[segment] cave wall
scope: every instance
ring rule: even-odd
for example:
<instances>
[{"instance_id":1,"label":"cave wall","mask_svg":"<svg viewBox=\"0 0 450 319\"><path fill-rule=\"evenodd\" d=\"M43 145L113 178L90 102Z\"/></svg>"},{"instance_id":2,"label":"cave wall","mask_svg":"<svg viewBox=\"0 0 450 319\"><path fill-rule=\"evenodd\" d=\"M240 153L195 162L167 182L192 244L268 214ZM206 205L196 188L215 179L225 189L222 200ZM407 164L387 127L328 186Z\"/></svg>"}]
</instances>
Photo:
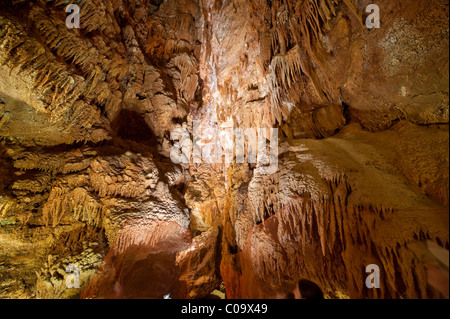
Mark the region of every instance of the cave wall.
<instances>
[{"instance_id":1,"label":"cave wall","mask_svg":"<svg viewBox=\"0 0 450 319\"><path fill-rule=\"evenodd\" d=\"M364 25L365 9L369 2L283 1L205 1L207 28L213 34L204 54L204 64L210 69L205 98L210 95L215 114L202 113L201 122L233 122L235 127L279 127L284 133L278 174L263 176L253 167L233 165L227 171L228 188L222 220L224 232L221 272L231 298L271 298L296 279L304 277L319 283L329 296L359 298L426 298L437 294L428 287L425 263L431 258L424 241L431 240L448 249L448 21L448 1L435 1L432 5L417 1L402 2L398 1L378 2L382 15L382 28L370 30ZM365 267L374 263L379 265L386 281L379 292L365 288ZM300 206L285 222L282 209L298 196L310 204ZM283 222L295 230L286 231L278 224Z\"/></svg>"},{"instance_id":2,"label":"cave wall","mask_svg":"<svg viewBox=\"0 0 450 319\"><path fill-rule=\"evenodd\" d=\"M0 205L2 225L2 292L2 297L61 298L80 296L81 291L67 290L65 286L66 268L69 264L81 264L81 289L85 288L116 242L118 233L128 221L142 218L162 222L174 222L186 229L190 224L190 215L183 192L190 175L186 168L173 164L168 157L170 132L187 118L191 105L198 103L199 74L198 67L199 47L196 22L200 13L196 1L89 1L81 4L80 29L67 29L66 24L66 1L6 1L1 10L1 82L0 87L1 115L1 148ZM187 294L195 298L209 293L221 283L216 276L214 248L207 266L185 270L184 276L193 288ZM212 268L209 280L197 280ZM216 235L209 240L208 247L215 247ZM204 249L193 249L192 254L204 254ZM91 242L83 237L93 238Z\"/></svg>"},{"instance_id":3,"label":"cave wall","mask_svg":"<svg viewBox=\"0 0 450 319\"><path fill-rule=\"evenodd\" d=\"M440 297L427 282L426 262L435 262L426 245L427 239L448 250L449 157L448 96L448 0L376 1L381 10L381 29L369 29L364 25L368 0L308 0L304 1L228 0L92 0L81 5L81 29L66 28L66 1L44 0L5 0L0 10L0 211L0 297L49 298L80 297L81 291L67 291L64 286L65 267L73 262L82 264L84 297L102 297L95 283L106 279L95 271L108 266L127 221L140 219L178 225L192 233L188 259L180 248L174 265L188 290L179 289L189 298L204 297L224 281L229 298L271 298L300 277L317 281L330 298L419 298ZM206 128L279 128L279 164L277 173L264 176L256 165L191 164L175 165L170 159L170 134L174 128L185 127L193 134L193 121L198 121ZM372 291L364 288L365 266L375 263L381 267L383 289ZM148 249L149 242L137 249Z\"/></svg>"}]
</instances>

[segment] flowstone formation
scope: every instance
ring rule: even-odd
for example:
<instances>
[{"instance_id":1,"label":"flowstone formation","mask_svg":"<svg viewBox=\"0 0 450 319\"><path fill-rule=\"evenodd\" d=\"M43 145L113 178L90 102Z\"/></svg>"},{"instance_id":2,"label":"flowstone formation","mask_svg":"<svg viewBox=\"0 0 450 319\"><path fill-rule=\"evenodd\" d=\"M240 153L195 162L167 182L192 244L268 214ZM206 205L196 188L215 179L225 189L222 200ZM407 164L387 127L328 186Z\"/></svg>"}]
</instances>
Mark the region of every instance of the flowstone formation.
<instances>
[{"instance_id":1,"label":"flowstone formation","mask_svg":"<svg viewBox=\"0 0 450 319\"><path fill-rule=\"evenodd\" d=\"M449 1L379 0L381 28L368 28L366 8L375 2L366 0L69 0L2 0L0 8L0 298L207 298L213 295L230 298L275 298L302 277L316 282L328 298L448 298L448 293L432 280L431 267L448 275L448 262L438 256L448 254L449 244L449 51ZM274 129L278 131L276 172L267 174L262 163L251 163L251 140L244 140L244 165L236 156L211 163L190 158L189 164L173 162L173 149L202 148L204 159L214 150L207 145L222 146L219 131ZM68 28L66 8L70 3L80 8L80 28ZM368 265L380 268L380 288L371 290L366 283ZM184 144L172 134L177 128L189 133L191 144ZM203 127L200 136L195 133L195 122Z\"/></svg>"}]
</instances>

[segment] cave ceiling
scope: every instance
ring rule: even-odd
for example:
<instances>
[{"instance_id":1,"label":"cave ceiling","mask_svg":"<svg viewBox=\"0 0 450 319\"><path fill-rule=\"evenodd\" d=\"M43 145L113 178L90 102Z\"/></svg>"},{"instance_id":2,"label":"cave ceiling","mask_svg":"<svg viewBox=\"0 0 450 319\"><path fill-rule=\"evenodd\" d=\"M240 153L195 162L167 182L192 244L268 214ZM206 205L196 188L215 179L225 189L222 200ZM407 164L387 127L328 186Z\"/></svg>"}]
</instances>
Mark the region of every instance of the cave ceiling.
<instances>
[{"instance_id":1,"label":"cave ceiling","mask_svg":"<svg viewBox=\"0 0 450 319\"><path fill-rule=\"evenodd\" d=\"M327 298L448 298L449 191L449 0L270 0L0 0L0 298L204 298L212 294L219 298L274 298L302 277L318 284ZM378 266L380 287L371 290L366 283L366 266ZM68 276L76 276L77 288L69 285ZM448 280L436 284L436 272Z\"/></svg>"}]
</instances>

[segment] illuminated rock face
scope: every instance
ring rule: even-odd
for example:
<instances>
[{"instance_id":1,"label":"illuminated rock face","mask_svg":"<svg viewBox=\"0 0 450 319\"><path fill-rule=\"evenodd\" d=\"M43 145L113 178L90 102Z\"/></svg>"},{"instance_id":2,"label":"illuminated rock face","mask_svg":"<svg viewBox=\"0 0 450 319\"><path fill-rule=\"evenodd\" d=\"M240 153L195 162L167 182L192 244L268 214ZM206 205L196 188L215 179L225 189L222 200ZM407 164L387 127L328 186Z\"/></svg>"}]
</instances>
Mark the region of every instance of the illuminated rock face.
<instances>
[{"instance_id":1,"label":"illuminated rock face","mask_svg":"<svg viewBox=\"0 0 450 319\"><path fill-rule=\"evenodd\" d=\"M206 288L212 292L218 284L214 267L207 267L208 264L214 265L217 240L217 229L208 232L199 239L192 241L190 230L174 222L166 222L144 219L127 221L124 227L119 232L116 240L94 276L81 295L82 298L118 299L161 299L168 297L175 299L202 297Z\"/></svg>"},{"instance_id":2,"label":"illuminated rock face","mask_svg":"<svg viewBox=\"0 0 450 319\"><path fill-rule=\"evenodd\" d=\"M301 278L313 280L332 298L439 298L438 284L429 278L431 265L439 262L426 244L428 240L449 251L448 214L449 196L448 1L380 1L381 27L368 29L366 7L374 1L157 0L89 0L80 10L80 30L66 27L66 1L6 1L0 10L0 259L0 298L162 298L170 293L173 298L203 298L225 283L228 298L273 298ZM279 128L278 172L265 176L255 164L176 164L171 161L171 131L182 127L195 137L193 121L208 129L239 129ZM380 268L380 290L366 287L368 265ZM76 264L80 271L80 289L67 289L68 267ZM217 143L214 137L202 136L202 143Z\"/></svg>"}]
</instances>

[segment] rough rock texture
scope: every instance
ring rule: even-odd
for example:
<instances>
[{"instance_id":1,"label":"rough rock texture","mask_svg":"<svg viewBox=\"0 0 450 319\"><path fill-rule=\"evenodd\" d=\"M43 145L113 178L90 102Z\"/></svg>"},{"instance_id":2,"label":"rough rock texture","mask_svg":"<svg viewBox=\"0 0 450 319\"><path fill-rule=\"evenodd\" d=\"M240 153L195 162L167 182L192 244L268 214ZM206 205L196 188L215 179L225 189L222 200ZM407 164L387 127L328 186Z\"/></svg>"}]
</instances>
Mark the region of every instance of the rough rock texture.
<instances>
[{"instance_id":1,"label":"rough rock texture","mask_svg":"<svg viewBox=\"0 0 450 319\"><path fill-rule=\"evenodd\" d=\"M221 271L229 297L273 297L284 286L302 277L317 281L330 297L424 298L440 296L427 287L425 264L430 255L423 241L429 238L448 250L448 21L448 1L434 1L432 6L418 1L380 3L383 28L370 30L361 24L363 11L370 2L282 1L228 1L220 3L206 2L207 24L212 30L211 49L207 48L204 59L211 75L209 88L218 123L233 121L237 127L264 127L279 124L290 146L280 151L279 173L271 176L262 176L252 167L232 166L228 173L228 191L223 215L224 235ZM365 288L365 267L372 263L379 265L386 281L381 290L374 292ZM308 204L296 205L288 218L280 211L296 195ZM275 225L286 222L288 230ZM228 34L245 45L238 45ZM266 221L273 215L274 221Z\"/></svg>"},{"instance_id":2,"label":"rough rock texture","mask_svg":"<svg viewBox=\"0 0 450 319\"><path fill-rule=\"evenodd\" d=\"M242 268L242 274L234 274L227 263L222 264L223 271L228 274L225 283L233 286L228 292L233 297L260 298L273 296L299 274L315 281L332 297L424 298L428 297L425 262L433 258L426 247L425 240L433 240L448 249L448 209L437 200L430 199L418 185L405 183L417 169L413 169L414 162L401 159L412 155L395 147L398 143L426 148L425 142L417 132L418 128L411 124L399 123L393 128L394 132L367 133L356 125L349 125L339 134L325 141L298 140L282 145L281 170L277 176L262 176L254 175L245 187L249 189L248 196L242 198L240 188L229 195L237 197L238 206L232 205L228 211L234 215L235 244L241 252L236 257ZM381 266L385 282L380 290L375 293L365 287L365 266L375 264ZM437 129L425 128L441 142L441 156L448 153L444 132ZM418 137L413 141L401 141L401 134L406 131ZM426 154L421 163L434 161L430 152ZM232 276L238 278L239 285L234 287ZM384 143L384 151L380 152L378 143ZM382 141L392 140L392 148ZM402 168L411 167L407 172L398 168L400 163ZM447 185L441 184L443 194Z\"/></svg>"},{"instance_id":3,"label":"rough rock texture","mask_svg":"<svg viewBox=\"0 0 450 319\"><path fill-rule=\"evenodd\" d=\"M2 242L13 239L11 248L2 249L3 264L7 272L2 272L2 292L11 297L57 298L79 296L80 292L65 292L66 262L81 264L82 288L86 285L116 239L118 232L127 221L141 218L178 223L182 227L190 226L190 213L182 193L191 175L184 167L176 166L166 156L170 133L188 114L191 104L198 103L198 45L195 23L198 19L199 11L196 1L181 1L175 4L161 1L89 1L81 5L81 29L68 29L65 24L67 3L60 1L5 1L0 14L1 35L0 118L1 154L0 199ZM52 252L65 242L58 242L59 234L70 237L81 225L93 227L92 233L104 234L102 255L88 251L89 262L79 256L92 244L79 238L70 244L81 248L67 255ZM205 267L196 266L204 276L212 271L208 280L196 278L192 273L192 296L208 294L220 285L216 277L214 253ZM208 238L207 247L214 247L219 235L213 232ZM29 252L26 268L18 255Z\"/></svg>"},{"instance_id":4,"label":"rough rock texture","mask_svg":"<svg viewBox=\"0 0 450 319\"><path fill-rule=\"evenodd\" d=\"M118 234L117 238L96 274L82 293L81 298L105 298L109 299L144 298L162 299L166 296L177 299L203 297L208 289L211 293L218 286L214 264L216 258L218 230L214 229L192 240L190 230L174 222L164 222L146 219L129 220Z\"/></svg>"},{"instance_id":5,"label":"rough rock texture","mask_svg":"<svg viewBox=\"0 0 450 319\"><path fill-rule=\"evenodd\" d=\"M431 283L427 265L435 262L448 271L428 249L427 240L448 251L449 247L449 109L448 88L449 0L380 0L381 29L368 29L365 24L367 0L94 0L88 1L32 0L1 0L0 13L0 298L161 298L169 293L179 298L204 298L225 284L227 298L272 298L300 277L317 281L329 298L442 298ZM264 175L260 164L174 164L170 158L172 129L185 128L194 136L193 121L200 121L203 128L279 128L279 165L276 174ZM365 267L376 263L381 269L381 289L373 290L365 288ZM81 5L80 29L67 29L65 8L69 2ZM79 265L81 289L66 289L68 265ZM203 136L203 142L218 144L219 136ZM123 271L117 288L115 275ZM137 268L142 276L131 276ZM171 281L159 280L166 274Z\"/></svg>"}]
</instances>

